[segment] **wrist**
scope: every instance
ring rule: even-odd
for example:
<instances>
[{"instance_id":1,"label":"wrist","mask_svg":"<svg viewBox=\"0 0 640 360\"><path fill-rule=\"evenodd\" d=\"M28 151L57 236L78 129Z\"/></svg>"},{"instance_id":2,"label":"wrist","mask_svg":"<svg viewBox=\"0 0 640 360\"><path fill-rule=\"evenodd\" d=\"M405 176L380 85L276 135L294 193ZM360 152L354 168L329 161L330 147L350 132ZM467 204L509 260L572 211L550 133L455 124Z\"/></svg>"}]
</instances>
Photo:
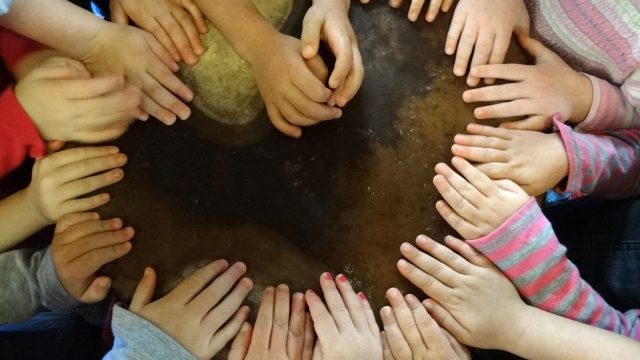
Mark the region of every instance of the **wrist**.
<instances>
[{"instance_id":1,"label":"wrist","mask_svg":"<svg viewBox=\"0 0 640 360\"><path fill-rule=\"evenodd\" d=\"M33 226L40 228L47 226L53 223L43 212L38 204L40 203L37 198L37 194L35 196L31 183L27 188L21 191L21 201L24 205L25 212L33 222Z\"/></svg>"},{"instance_id":2,"label":"wrist","mask_svg":"<svg viewBox=\"0 0 640 360\"><path fill-rule=\"evenodd\" d=\"M576 76L572 86L573 92L572 96L574 100L572 106L572 112L568 120L570 123L577 124L585 120L589 113L593 100L593 86L590 79L585 75L581 73L575 73Z\"/></svg>"},{"instance_id":3,"label":"wrist","mask_svg":"<svg viewBox=\"0 0 640 360\"><path fill-rule=\"evenodd\" d=\"M514 310L511 316L504 316L510 322L502 327L502 331L497 338L498 343L496 348L513 354L520 354L526 352L524 348L530 335L528 333L532 327L532 324L535 324L536 308L525 304L524 302L520 301L518 305L514 307Z\"/></svg>"},{"instance_id":4,"label":"wrist","mask_svg":"<svg viewBox=\"0 0 640 360\"><path fill-rule=\"evenodd\" d=\"M275 28L268 23L265 22L251 29L250 34L247 34L247 39L251 40L239 43L235 48L239 56L246 60L255 69L261 62L270 57L268 54L272 49L278 49L279 37L283 35L278 32Z\"/></svg>"},{"instance_id":5,"label":"wrist","mask_svg":"<svg viewBox=\"0 0 640 360\"><path fill-rule=\"evenodd\" d=\"M348 13L350 7L351 1L349 0L313 0L313 2L312 2L314 6L319 5L326 5L333 9L335 6L339 6L341 9L345 10L346 13Z\"/></svg>"}]
</instances>

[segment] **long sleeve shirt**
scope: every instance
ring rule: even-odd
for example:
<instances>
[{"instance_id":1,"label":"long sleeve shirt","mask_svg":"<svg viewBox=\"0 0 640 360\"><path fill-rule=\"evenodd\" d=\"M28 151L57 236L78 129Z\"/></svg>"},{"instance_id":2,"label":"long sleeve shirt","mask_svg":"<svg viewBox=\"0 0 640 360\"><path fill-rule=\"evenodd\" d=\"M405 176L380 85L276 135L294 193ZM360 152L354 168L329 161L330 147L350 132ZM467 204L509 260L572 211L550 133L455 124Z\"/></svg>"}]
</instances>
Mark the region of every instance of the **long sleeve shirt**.
<instances>
[{"instance_id":1,"label":"long sleeve shirt","mask_svg":"<svg viewBox=\"0 0 640 360\"><path fill-rule=\"evenodd\" d=\"M593 85L594 95L590 111L587 118L575 128L584 132L607 129L631 128L640 126L640 0L600 1L591 0L575 1L534 0L525 2L531 15L533 36L541 41L557 53L574 68L588 74Z\"/></svg>"},{"instance_id":2,"label":"long sleeve shirt","mask_svg":"<svg viewBox=\"0 0 640 360\"><path fill-rule=\"evenodd\" d=\"M532 305L564 317L612 331L625 336L640 340L640 310L631 310L625 313L620 312L607 304L605 300L582 279L577 268L566 256L566 248L560 244L552 229L551 225L542 213L535 200L531 198L522 208L495 231L482 238L468 241L468 243L484 254L508 276L517 288L520 294Z\"/></svg>"}]
</instances>

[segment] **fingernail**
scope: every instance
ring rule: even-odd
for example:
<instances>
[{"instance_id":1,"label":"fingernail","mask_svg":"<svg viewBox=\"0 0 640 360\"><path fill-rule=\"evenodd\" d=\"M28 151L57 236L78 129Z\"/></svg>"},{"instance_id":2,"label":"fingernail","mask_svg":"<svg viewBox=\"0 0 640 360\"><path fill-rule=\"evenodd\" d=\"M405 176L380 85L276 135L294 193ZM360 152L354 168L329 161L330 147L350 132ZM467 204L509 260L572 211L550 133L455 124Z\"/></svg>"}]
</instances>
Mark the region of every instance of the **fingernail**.
<instances>
[{"instance_id":1,"label":"fingernail","mask_svg":"<svg viewBox=\"0 0 640 360\"><path fill-rule=\"evenodd\" d=\"M110 146L109 148L108 146L107 152L110 153L117 153L119 152L119 148L115 146Z\"/></svg>"},{"instance_id":2,"label":"fingernail","mask_svg":"<svg viewBox=\"0 0 640 360\"><path fill-rule=\"evenodd\" d=\"M411 245L406 242L402 243L400 248L402 252L403 251L406 252L411 250Z\"/></svg>"},{"instance_id":3,"label":"fingernail","mask_svg":"<svg viewBox=\"0 0 640 360\"><path fill-rule=\"evenodd\" d=\"M455 50L451 47L447 47L445 50L445 53L448 55L452 55L454 51Z\"/></svg>"},{"instance_id":4,"label":"fingernail","mask_svg":"<svg viewBox=\"0 0 640 360\"><path fill-rule=\"evenodd\" d=\"M427 236L421 234L417 236L416 241L424 242L429 240L428 239Z\"/></svg>"},{"instance_id":5,"label":"fingernail","mask_svg":"<svg viewBox=\"0 0 640 360\"><path fill-rule=\"evenodd\" d=\"M339 274L336 278L339 282L343 283L347 281L348 280L346 276L342 274Z\"/></svg>"},{"instance_id":6,"label":"fingernail","mask_svg":"<svg viewBox=\"0 0 640 360\"><path fill-rule=\"evenodd\" d=\"M176 120L176 117L173 115L167 115L163 117L165 124L170 125L174 124Z\"/></svg>"},{"instance_id":7,"label":"fingernail","mask_svg":"<svg viewBox=\"0 0 640 360\"><path fill-rule=\"evenodd\" d=\"M326 272L322 274L322 277L326 280L332 280L332 278L333 278L331 273L327 272Z\"/></svg>"},{"instance_id":8,"label":"fingernail","mask_svg":"<svg viewBox=\"0 0 640 360\"><path fill-rule=\"evenodd\" d=\"M246 322L242 324L241 330L243 332L248 332L249 330L249 323Z\"/></svg>"},{"instance_id":9,"label":"fingernail","mask_svg":"<svg viewBox=\"0 0 640 360\"><path fill-rule=\"evenodd\" d=\"M103 202L106 202L110 200L110 195L105 193L100 196L100 200Z\"/></svg>"},{"instance_id":10,"label":"fingernail","mask_svg":"<svg viewBox=\"0 0 640 360\"><path fill-rule=\"evenodd\" d=\"M149 267L145 267L143 274L143 277L148 277L150 275L150 271L151 271Z\"/></svg>"},{"instance_id":11,"label":"fingernail","mask_svg":"<svg viewBox=\"0 0 640 360\"><path fill-rule=\"evenodd\" d=\"M301 301L304 296L304 294L298 292L293 295L294 300Z\"/></svg>"},{"instance_id":12,"label":"fingernail","mask_svg":"<svg viewBox=\"0 0 640 360\"><path fill-rule=\"evenodd\" d=\"M191 114L191 110L189 109L184 109L186 110L181 110L179 115L182 120L185 120L189 118Z\"/></svg>"},{"instance_id":13,"label":"fingernail","mask_svg":"<svg viewBox=\"0 0 640 360\"><path fill-rule=\"evenodd\" d=\"M359 298L363 301L367 301L366 296L363 292L360 292L357 294Z\"/></svg>"}]
</instances>

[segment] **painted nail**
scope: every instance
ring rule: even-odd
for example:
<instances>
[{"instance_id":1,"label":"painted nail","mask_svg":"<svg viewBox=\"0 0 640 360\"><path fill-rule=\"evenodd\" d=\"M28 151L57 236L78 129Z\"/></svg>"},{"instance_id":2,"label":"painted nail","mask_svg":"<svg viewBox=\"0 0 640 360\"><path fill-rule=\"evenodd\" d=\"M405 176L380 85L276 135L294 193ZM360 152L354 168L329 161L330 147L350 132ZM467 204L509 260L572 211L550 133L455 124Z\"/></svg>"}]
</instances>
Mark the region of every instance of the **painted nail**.
<instances>
[{"instance_id":1,"label":"painted nail","mask_svg":"<svg viewBox=\"0 0 640 360\"><path fill-rule=\"evenodd\" d=\"M322 274L322 277L326 280L332 280L333 277L331 273L327 272L326 272Z\"/></svg>"},{"instance_id":2,"label":"painted nail","mask_svg":"<svg viewBox=\"0 0 640 360\"><path fill-rule=\"evenodd\" d=\"M339 274L336 278L339 282L343 283L347 281L348 280L346 276L342 274Z\"/></svg>"},{"instance_id":3,"label":"painted nail","mask_svg":"<svg viewBox=\"0 0 640 360\"><path fill-rule=\"evenodd\" d=\"M358 295L359 298L363 301L367 301L366 296L363 292L359 292Z\"/></svg>"}]
</instances>

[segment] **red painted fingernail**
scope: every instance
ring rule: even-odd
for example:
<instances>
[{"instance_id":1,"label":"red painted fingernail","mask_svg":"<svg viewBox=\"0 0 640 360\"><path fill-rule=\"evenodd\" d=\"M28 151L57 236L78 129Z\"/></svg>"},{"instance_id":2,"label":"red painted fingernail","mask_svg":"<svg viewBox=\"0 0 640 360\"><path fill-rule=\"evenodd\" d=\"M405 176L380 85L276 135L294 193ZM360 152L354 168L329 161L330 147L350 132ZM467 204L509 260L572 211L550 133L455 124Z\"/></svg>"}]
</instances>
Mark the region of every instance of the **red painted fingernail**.
<instances>
[{"instance_id":1,"label":"red painted fingernail","mask_svg":"<svg viewBox=\"0 0 640 360\"><path fill-rule=\"evenodd\" d=\"M346 276L342 274L341 274L337 276L337 280L340 282L346 282L348 280Z\"/></svg>"},{"instance_id":2,"label":"red painted fingernail","mask_svg":"<svg viewBox=\"0 0 640 360\"><path fill-rule=\"evenodd\" d=\"M322 277L327 280L331 280L332 278L332 277L331 273L327 272L326 272L322 274Z\"/></svg>"},{"instance_id":3,"label":"red painted fingernail","mask_svg":"<svg viewBox=\"0 0 640 360\"><path fill-rule=\"evenodd\" d=\"M366 296L363 292L359 292L358 295L359 298L364 301L367 301Z\"/></svg>"}]
</instances>

